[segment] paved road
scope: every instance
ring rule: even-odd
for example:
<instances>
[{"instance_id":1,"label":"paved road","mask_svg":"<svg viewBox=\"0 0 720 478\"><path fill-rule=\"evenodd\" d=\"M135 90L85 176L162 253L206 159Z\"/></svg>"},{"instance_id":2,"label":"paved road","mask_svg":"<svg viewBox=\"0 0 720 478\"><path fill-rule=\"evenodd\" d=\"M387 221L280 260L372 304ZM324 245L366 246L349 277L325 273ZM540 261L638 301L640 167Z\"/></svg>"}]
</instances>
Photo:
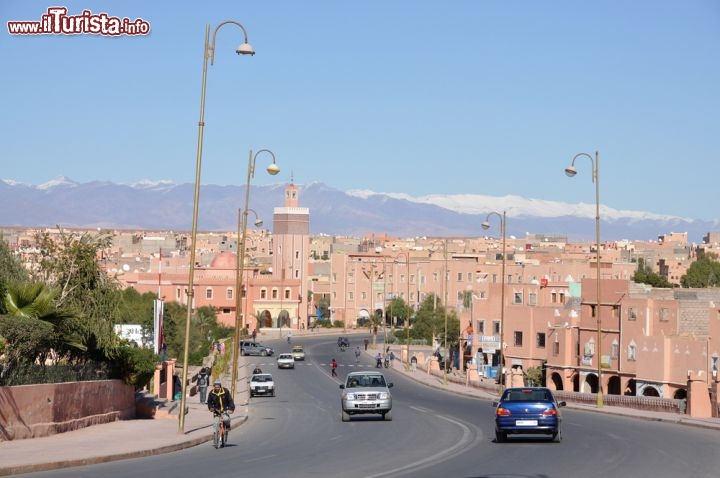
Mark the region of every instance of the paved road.
<instances>
[{"instance_id":1,"label":"paved road","mask_svg":"<svg viewBox=\"0 0 720 478\"><path fill-rule=\"evenodd\" d=\"M42 439L3 443L0 447L0 474L84 463L97 463L122 457L151 455L176 449L181 451L143 458L27 475L32 476L134 476L138 473L178 477L211 474L216 477L245 475L278 476L310 475L315 476L545 476L552 477L599 476L716 476L715 460L720 424L715 420L693 420L670 414L640 414L636 411L605 408L601 414L589 407L565 410L565 441L559 445L526 438L505 445L492 442L490 394L452 383L445 387L440 379L423 372L408 374L400 364L385 373L394 381L394 421L385 423L365 418L344 424L340 421L338 381L330 377L329 362L334 355L340 361L340 377L356 367L352 353L337 353L332 336L303 339L308 345L308 360L295 370L274 370L279 386L278 397L253 399L248 407L239 407L230 440L231 447L216 451L207 442L210 432L208 415L189 398L191 409L187 417L185 434L177 434L177 423L169 420L118 422ZM272 360L248 358L252 362L265 360L264 369L274 366ZM369 356L362 357L367 367L373 362ZM681 419L693 427L677 426Z\"/></svg>"}]
</instances>

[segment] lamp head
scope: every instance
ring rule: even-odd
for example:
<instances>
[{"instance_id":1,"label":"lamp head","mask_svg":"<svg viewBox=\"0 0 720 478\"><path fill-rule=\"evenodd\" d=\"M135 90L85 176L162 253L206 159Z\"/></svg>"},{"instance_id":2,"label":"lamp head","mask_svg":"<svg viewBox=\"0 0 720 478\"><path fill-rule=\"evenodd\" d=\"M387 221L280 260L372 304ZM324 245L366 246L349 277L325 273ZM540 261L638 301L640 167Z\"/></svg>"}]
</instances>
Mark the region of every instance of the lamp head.
<instances>
[{"instance_id":1,"label":"lamp head","mask_svg":"<svg viewBox=\"0 0 720 478\"><path fill-rule=\"evenodd\" d=\"M262 226L263 222L263 220L261 219L256 219L254 223L255 226L258 227Z\"/></svg>"},{"instance_id":2,"label":"lamp head","mask_svg":"<svg viewBox=\"0 0 720 478\"><path fill-rule=\"evenodd\" d=\"M267 172L271 175L276 175L280 172L280 168L278 167L276 163L273 162L266 168Z\"/></svg>"},{"instance_id":3,"label":"lamp head","mask_svg":"<svg viewBox=\"0 0 720 478\"><path fill-rule=\"evenodd\" d=\"M246 43L243 43L237 47L236 52L239 55L251 55L251 56L255 54L255 52L253 48L249 43L245 42Z\"/></svg>"},{"instance_id":4,"label":"lamp head","mask_svg":"<svg viewBox=\"0 0 720 478\"><path fill-rule=\"evenodd\" d=\"M577 171L575 167L571 165L565 168L565 174L569 177L574 177L577 173Z\"/></svg>"},{"instance_id":5,"label":"lamp head","mask_svg":"<svg viewBox=\"0 0 720 478\"><path fill-rule=\"evenodd\" d=\"M484 230L486 230L490 228L490 226L489 222L486 221L482 223L481 226Z\"/></svg>"}]
</instances>

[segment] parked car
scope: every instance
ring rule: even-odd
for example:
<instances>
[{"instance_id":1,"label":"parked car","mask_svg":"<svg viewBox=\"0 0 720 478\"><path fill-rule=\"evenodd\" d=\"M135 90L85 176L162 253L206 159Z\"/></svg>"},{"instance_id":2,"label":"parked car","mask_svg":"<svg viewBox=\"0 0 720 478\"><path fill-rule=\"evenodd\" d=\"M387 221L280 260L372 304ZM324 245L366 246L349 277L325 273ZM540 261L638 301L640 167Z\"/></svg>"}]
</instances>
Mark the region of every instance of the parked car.
<instances>
[{"instance_id":1,"label":"parked car","mask_svg":"<svg viewBox=\"0 0 720 478\"><path fill-rule=\"evenodd\" d=\"M341 396L342 422L350 421L353 415L368 414L380 414L385 421L392 421L392 397L389 388L393 387L393 383L388 383L382 373L374 371L362 371L358 372L352 372L347 375L344 383L338 387L343 390Z\"/></svg>"},{"instance_id":2,"label":"parked car","mask_svg":"<svg viewBox=\"0 0 720 478\"><path fill-rule=\"evenodd\" d=\"M562 438L561 431L561 415L560 408L566 406L566 401L557 402L550 389L542 387L520 387L505 389L499 400L492 403L495 408L495 430L496 442L501 443L506 441L508 435L517 434L533 434L550 435L554 441L560 442Z\"/></svg>"},{"instance_id":3,"label":"parked car","mask_svg":"<svg viewBox=\"0 0 720 478\"><path fill-rule=\"evenodd\" d=\"M291 352L295 361L304 361L305 359L305 353L302 345L294 345Z\"/></svg>"},{"instance_id":4,"label":"parked car","mask_svg":"<svg viewBox=\"0 0 720 478\"><path fill-rule=\"evenodd\" d=\"M269 395L274 397L276 390L272 375L267 373L263 373L259 374L253 374L249 382L249 387L250 397L253 397L257 395Z\"/></svg>"},{"instance_id":5,"label":"parked car","mask_svg":"<svg viewBox=\"0 0 720 478\"><path fill-rule=\"evenodd\" d=\"M240 354L250 356L250 355L257 356L272 356L275 350L268 346L259 343L248 341L242 341L241 343Z\"/></svg>"},{"instance_id":6,"label":"parked car","mask_svg":"<svg viewBox=\"0 0 720 478\"><path fill-rule=\"evenodd\" d=\"M289 368L294 369L295 365L295 359L291 353L280 353L277 358L277 364L278 368Z\"/></svg>"}]
</instances>

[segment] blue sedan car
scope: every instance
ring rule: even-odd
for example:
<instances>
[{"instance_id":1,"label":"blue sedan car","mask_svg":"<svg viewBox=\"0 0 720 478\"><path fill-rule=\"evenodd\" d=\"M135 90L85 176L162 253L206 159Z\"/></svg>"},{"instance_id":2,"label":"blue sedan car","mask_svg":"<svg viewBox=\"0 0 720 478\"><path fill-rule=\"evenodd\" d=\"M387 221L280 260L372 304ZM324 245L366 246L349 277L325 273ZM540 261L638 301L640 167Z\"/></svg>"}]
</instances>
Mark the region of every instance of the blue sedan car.
<instances>
[{"instance_id":1,"label":"blue sedan car","mask_svg":"<svg viewBox=\"0 0 720 478\"><path fill-rule=\"evenodd\" d=\"M556 442L561 442L561 417L560 408L567 404L563 401L557 402L550 389L541 387L522 387L520 388L509 388L504 391L499 401L493 403L495 410L495 428L496 442L501 443L507 440L508 435L517 434L534 434L549 435Z\"/></svg>"}]
</instances>

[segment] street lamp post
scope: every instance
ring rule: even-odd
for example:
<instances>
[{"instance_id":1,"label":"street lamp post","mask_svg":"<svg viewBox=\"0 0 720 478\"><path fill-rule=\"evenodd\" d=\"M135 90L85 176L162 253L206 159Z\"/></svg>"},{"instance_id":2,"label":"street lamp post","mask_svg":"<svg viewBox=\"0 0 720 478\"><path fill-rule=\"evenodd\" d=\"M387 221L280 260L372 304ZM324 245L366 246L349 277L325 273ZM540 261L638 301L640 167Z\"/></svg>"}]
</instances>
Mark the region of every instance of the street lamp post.
<instances>
[{"instance_id":1,"label":"street lamp post","mask_svg":"<svg viewBox=\"0 0 720 478\"><path fill-rule=\"evenodd\" d=\"M254 176L256 159L259 154L264 152L269 154L272 158L272 162L266 169L270 175L275 175L279 173L280 169L276 163L275 155L269 149L262 149L253 154L252 149L249 154L248 169L246 183L244 210L242 216L240 243L238 249L239 256L238 259L240 267L244 267L246 238L247 234L247 221L249 210L249 200L250 184L251 180ZM236 313L232 367L231 395L234 399L236 390L236 384L238 376L238 361L240 345L240 334L241 328L240 319L240 315ZM239 273L236 277L236 284L237 288L236 293L239 296L242 292L242 280L243 274ZM256 225L259 220L256 214Z\"/></svg>"},{"instance_id":2,"label":"street lamp post","mask_svg":"<svg viewBox=\"0 0 720 478\"><path fill-rule=\"evenodd\" d=\"M404 255L407 272L406 280L407 282L407 306L405 322L406 348L406 368L409 368L410 364L410 320L411 316L410 303L410 255L409 251L404 251L406 252L401 252L397 255Z\"/></svg>"},{"instance_id":3,"label":"street lamp post","mask_svg":"<svg viewBox=\"0 0 720 478\"><path fill-rule=\"evenodd\" d=\"M444 263L443 272L444 276L443 297L444 325L444 352L442 368L443 368L443 384L447 386L447 361L450 354L448 348L447 343L448 321L447 311L448 281L448 270L447 247L447 239L443 239L443 251Z\"/></svg>"},{"instance_id":4,"label":"street lamp post","mask_svg":"<svg viewBox=\"0 0 720 478\"><path fill-rule=\"evenodd\" d=\"M592 169L592 180L595 184L596 208L595 207L596 251L596 302L595 313L597 325L597 349L596 353L597 361L597 399L596 404L597 408L603 408L602 373L601 354L602 350L601 343L601 299L600 244L600 220L599 179L599 154L596 150L594 159L589 153L580 153L574 156L570 165L565 170L566 176L571 177L576 175L577 171L574 165L577 158L582 156L587 158L591 161Z\"/></svg>"},{"instance_id":5,"label":"street lamp post","mask_svg":"<svg viewBox=\"0 0 720 478\"><path fill-rule=\"evenodd\" d=\"M217 32L223 25L233 24L240 28L243 33L244 41L236 50L237 55L254 55L255 53L252 47L248 42L247 33L244 27L236 21L228 20L219 24L215 29L210 44L210 25L206 25L205 32L203 69L201 93L200 113L199 117L194 198L191 238L191 246L187 298L187 312L183 358L182 385L182 391L179 415L179 433L184 433L185 415L185 405L187 389L187 375L189 356L189 339L194 293L194 273L198 215L204 127L204 117L208 60L212 66L214 62L215 43Z\"/></svg>"},{"instance_id":6,"label":"street lamp post","mask_svg":"<svg viewBox=\"0 0 720 478\"><path fill-rule=\"evenodd\" d=\"M505 360L504 351L504 321L505 299L505 290L506 244L506 214L504 210L501 216L498 212L492 212L487 215L486 220L480 226L486 230L490 228L489 217L495 215L500 219L501 225L502 247L501 282L501 303L500 316L499 339L498 385L499 392L502 392L504 387L504 364Z\"/></svg>"},{"instance_id":7,"label":"street lamp post","mask_svg":"<svg viewBox=\"0 0 720 478\"><path fill-rule=\"evenodd\" d=\"M244 258L241 263L240 252L240 247L242 242L244 249L244 243L242 239L243 224L242 221L242 209L238 207L237 234L237 239L238 249L236 252L235 304L235 314L236 340L234 348L239 348L239 331L244 329L244 316L241 321L242 299L242 282L241 277L244 273ZM259 227L264 223L253 209L248 209L255 215L255 226ZM234 380L231 386L234 394L235 387Z\"/></svg>"}]
</instances>

